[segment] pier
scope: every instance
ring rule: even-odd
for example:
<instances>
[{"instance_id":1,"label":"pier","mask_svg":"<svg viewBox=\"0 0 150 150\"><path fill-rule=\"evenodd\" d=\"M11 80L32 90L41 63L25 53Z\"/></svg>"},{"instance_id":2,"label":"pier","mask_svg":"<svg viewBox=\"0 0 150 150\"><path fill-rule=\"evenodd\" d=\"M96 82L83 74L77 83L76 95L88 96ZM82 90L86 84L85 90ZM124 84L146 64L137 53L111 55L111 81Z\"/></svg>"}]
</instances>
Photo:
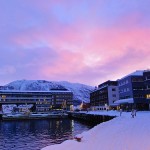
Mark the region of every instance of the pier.
<instances>
[{"instance_id":1,"label":"pier","mask_svg":"<svg viewBox=\"0 0 150 150\"><path fill-rule=\"evenodd\" d=\"M90 114L83 112L68 112L68 117L76 119L83 121L85 121L89 123L98 124L103 122L108 121L116 117L116 116L101 115L99 114Z\"/></svg>"}]
</instances>

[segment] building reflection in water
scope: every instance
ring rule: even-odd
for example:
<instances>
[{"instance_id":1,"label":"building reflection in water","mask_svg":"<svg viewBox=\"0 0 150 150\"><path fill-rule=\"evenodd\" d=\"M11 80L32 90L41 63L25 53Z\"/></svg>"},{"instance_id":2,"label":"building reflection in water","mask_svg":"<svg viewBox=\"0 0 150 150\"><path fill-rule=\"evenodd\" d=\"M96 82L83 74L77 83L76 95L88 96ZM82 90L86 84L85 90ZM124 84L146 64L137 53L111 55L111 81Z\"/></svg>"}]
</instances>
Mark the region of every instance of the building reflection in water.
<instances>
[{"instance_id":1,"label":"building reflection in water","mask_svg":"<svg viewBox=\"0 0 150 150\"><path fill-rule=\"evenodd\" d=\"M4 150L8 150L8 147L10 147L9 150L20 150L20 149L24 150L28 149L29 150L33 150L40 149L46 146L60 143L68 139L72 139L76 134L82 133L82 132L90 129L92 127L85 124L80 123L80 122L69 119L64 119L60 120L56 119L53 119L49 120L40 120L20 121L8 121L0 122L0 149Z\"/></svg>"}]
</instances>

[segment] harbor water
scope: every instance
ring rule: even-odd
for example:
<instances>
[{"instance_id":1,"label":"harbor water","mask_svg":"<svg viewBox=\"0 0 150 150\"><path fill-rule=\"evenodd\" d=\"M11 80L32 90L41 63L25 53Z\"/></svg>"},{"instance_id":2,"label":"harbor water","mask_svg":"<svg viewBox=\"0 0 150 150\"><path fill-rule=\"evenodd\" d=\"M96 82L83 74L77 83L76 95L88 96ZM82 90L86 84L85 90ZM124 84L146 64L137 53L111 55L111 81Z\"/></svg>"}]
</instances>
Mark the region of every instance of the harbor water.
<instances>
[{"instance_id":1,"label":"harbor water","mask_svg":"<svg viewBox=\"0 0 150 150\"><path fill-rule=\"evenodd\" d=\"M31 120L11 121L0 121L0 150L39 150L44 147L55 144L57 144L61 143L66 140L71 139L77 134L81 133L88 130L94 126L90 125L71 119L50 119L48 120Z\"/></svg>"}]
</instances>

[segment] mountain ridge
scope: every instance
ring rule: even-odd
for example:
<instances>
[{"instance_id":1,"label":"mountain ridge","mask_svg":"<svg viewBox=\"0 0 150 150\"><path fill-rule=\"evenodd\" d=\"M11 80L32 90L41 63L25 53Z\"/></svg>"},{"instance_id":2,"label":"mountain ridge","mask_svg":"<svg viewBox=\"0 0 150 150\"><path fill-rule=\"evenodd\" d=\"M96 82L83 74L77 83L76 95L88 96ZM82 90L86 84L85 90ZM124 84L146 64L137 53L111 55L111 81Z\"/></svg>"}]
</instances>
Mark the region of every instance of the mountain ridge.
<instances>
[{"instance_id":1,"label":"mountain ridge","mask_svg":"<svg viewBox=\"0 0 150 150\"><path fill-rule=\"evenodd\" d=\"M90 101L90 92L94 90L94 87L79 83L73 83L66 81L55 81L37 80L17 80L12 82L11 82L5 85L5 87L7 90L11 90L28 91L48 91L52 89L65 89L69 90L73 92L73 101L76 103L81 103L83 101L87 103L91 102Z\"/></svg>"}]
</instances>

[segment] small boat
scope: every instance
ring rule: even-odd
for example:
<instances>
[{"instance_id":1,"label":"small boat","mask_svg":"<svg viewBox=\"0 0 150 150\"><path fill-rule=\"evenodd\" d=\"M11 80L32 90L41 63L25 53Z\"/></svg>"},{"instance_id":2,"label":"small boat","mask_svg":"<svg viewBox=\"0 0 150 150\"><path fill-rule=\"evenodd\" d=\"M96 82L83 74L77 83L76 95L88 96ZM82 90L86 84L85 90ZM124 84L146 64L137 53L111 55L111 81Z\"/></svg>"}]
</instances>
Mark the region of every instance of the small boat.
<instances>
[{"instance_id":1,"label":"small boat","mask_svg":"<svg viewBox=\"0 0 150 150\"><path fill-rule=\"evenodd\" d=\"M63 118L67 118L68 116L68 114L64 113L55 113L57 114L53 113L26 113L28 114L24 113L17 113L15 114L3 114L2 116L2 120L21 120L36 119L48 119L55 118L53 119L57 118L61 118L59 119Z\"/></svg>"}]
</instances>

